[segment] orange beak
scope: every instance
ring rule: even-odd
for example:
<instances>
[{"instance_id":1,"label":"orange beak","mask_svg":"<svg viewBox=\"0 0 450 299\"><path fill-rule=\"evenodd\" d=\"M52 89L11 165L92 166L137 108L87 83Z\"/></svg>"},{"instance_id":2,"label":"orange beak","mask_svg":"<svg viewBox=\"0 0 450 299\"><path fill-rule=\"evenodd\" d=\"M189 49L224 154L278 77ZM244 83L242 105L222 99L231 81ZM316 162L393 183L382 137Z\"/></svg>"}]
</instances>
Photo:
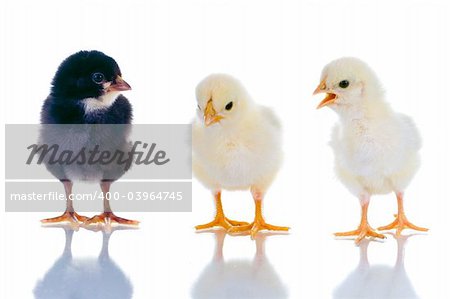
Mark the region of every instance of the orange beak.
<instances>
[{"instance_id":1,"label":"orange beak","mask_svg":"<svg viewBox=\"0 0 450 299\"><path fill-rule=\"evenodd\" d=\"M220 121L222 118L223 120L223 116L217 114L213 106L212 100L209 100L204 111L204 118L205 126L209 126Z\"/></svg>"},{"instance_id":2,"label":"orange beak","mask_svg":"<svg viewBox=\"0 0 450 299\"><path fill-rule=\"evenodd\" d=\"M323 79L314 91L313 94L314 95L324 92L326 89L326 81L327 80Z\"/></svg>"},{"instance_id":3,"label":"orange beak","mask_svg":"<svg viewBox=\"0 0 450 299\"><path fill-rule=\"evenodd\" d=\"M331 92L327 92L326 95L326 97L321 101L317 107L317 109L319 109L330 104L334 103L334 102L336 98L336 94L335 94ZM326 79L323 79L313 93L313 95L315 95L321 93L325 93L327 89L326 86Z\"/></svg>"},{"instance_id":4,"label":"orange beak","mask_svg":"<svg viewBox=\"0 0 450 299\"><path fill-rule=\"evenodd\" d=\"M110 85L107 89L107 91L122 91L131 90L131 86L119 76L117 76L114 83Z\"/></svg>"}]
</instances>

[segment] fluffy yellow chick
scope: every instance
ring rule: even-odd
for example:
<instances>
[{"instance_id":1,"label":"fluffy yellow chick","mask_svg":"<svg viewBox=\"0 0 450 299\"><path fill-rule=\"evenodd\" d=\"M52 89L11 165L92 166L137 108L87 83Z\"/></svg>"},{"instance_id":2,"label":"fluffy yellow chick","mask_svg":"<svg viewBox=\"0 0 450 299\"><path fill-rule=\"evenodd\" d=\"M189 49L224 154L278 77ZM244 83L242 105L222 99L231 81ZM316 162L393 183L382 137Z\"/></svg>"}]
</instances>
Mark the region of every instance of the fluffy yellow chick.
<instances>
[{"instance_id":1,"label":"fluffy yellow chick","mask_svg":"<svg viewBox=\"0 0 450 299\"><path fill-rule=\"evenodd\" d=\"M196 96L198 105L197 116L193 124L193 170L195 175L214 195L216 206L216 215L214 220L206 224L196 226L197 230L215 227L222 227L232 233L249 232L253 239L259 230L274 230L287 231L288 227L275 226L266 223L262 215L262 202L266 191L272 182L281 165L282 155L280 146L281 140L281 129L278 120L270 109L254 103L245 89L237 79L225 74L212 74L200 82L196 89ZM256 206L254 222L249 223L231 220L225 217L221 202L221 189L232 190L246 190L250 189Z\"/></svg>"},{"instance_id":2,"label":"fluffy yellow chick","mask_svg":"<svg viewBox=\"0 0 450 299\"><path fill-rule=\"evenodd\" d=\"M334 234L338 236L356 236L356 244L366 237L386 238L370 227L367 220L367 212L371 195L378 194L396 193L398 205L398 212L395 220L391 224L378 228L378 230L396 229L396 234L400 235L402 230L406 228L423 231L428 229L416 226L409 222L405 215L403 207L403 194L419 167L419 151L421 144L419 133L412 120L407 116L394 112L384 99L384 93L379 81L374 72L361 60L354 58L343 58L333 61L324 67L321 77L321 81L314 93L327 93L325 98L316 108L329 107L339 115L340 121L333 131L331 144L335 157L335 166L338 178L349 190L353 194L360 199L362 210L362 215L359 227L353 231Z\"/></svg>"}]
</instances>

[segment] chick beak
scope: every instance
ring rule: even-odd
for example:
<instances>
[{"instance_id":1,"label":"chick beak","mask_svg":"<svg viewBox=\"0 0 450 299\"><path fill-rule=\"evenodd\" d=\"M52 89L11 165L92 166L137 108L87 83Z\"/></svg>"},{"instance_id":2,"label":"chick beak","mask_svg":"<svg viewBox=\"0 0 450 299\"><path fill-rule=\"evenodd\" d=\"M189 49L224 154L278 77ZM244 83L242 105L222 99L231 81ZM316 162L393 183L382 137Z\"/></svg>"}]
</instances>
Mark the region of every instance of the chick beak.
<instances>
[{"instance_id":1,"label":"chick beak","mask_svg":"<svg viewBox=\"0 0 450 299\"><path fill-rule=\"evenodd\" d=\"M220 121L223 117L222 116L217 114L213 106L212 100L209 100L204 111L204 118L205 126L209 126Z\"/></svg>"},{"instance_id":2,"label":"chick beak","mask_svg":"<svg viewBox=\"0 0 450 299\"><path fill-rule=\"evenodd\" d=\"M321 101L317 107L317 109L319 109L330 104L334 103L334 102L336 98L336 94L327 90L325 79L321 81L321 82L318 86L313 93L313 95L315 95L321 93L325 93L326 91L326 97Z\"/></svg>"},{"instance_id":3,"label":"chick beak","mask_svg":"<svg viewBox=\"0 0 450 299\"><path fill-rule=\"evenodd\" d=\"M107 89L107 91L122 91L131 90L131 86L119 76L117 76L113 84L110 85Z\"/></svg>"}]
</instances>

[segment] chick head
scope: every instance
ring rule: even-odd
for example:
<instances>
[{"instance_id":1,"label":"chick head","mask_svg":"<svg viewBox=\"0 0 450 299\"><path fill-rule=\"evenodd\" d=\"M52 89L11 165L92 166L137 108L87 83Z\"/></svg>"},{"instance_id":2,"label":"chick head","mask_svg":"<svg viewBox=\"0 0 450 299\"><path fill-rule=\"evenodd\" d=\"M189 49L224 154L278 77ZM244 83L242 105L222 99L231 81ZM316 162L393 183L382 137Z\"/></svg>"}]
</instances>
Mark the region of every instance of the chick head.
<instances>
[{"instance_id":1,"label":"chick head","mask_svg":"<svg viewBox=\"0 0 450 299\"><path fill-rule=\"evenodd\" d=\"M237 79L229 75L223 74L211 74L202 80L196 87L196 95L198 107L197 116L204 121L204 125L208 127L217 124L221 124L232 123L242 115L246 109L249 101L249 98L245 89Z\"/></svg>"},{"instance_id":2,"label":"chick head","mask_svg":"<svg viewBox=\"0 0 450 299\"><path fill-rule=\"evenodd\" d=\"M56 96L69 99L82 100L88 98L98 98L109 93L117 93L131 89L130 85L122 79L122 73L117 63L112 57L108 56L101 52L93 50L94 51L80 51L66 58L60 65L52 81L52 94Z\"/></svg>"},{"instance_id":3,"label":"chick head","mask_svg":"<svg viewBox=\"0 0 450 299\"><path fill-rule=\"evenodd\" d=\"M326 97L320 102L317 109L327 106L337 111L354 106L362 105L365 100L373 100L378 94L382 94L382 90L378 79L370 67L364 62L359 59L351 57L345 57L332 61L323 68L321 76L321 81L313 94L326 93Z\"/></svg>"}]
</instances>

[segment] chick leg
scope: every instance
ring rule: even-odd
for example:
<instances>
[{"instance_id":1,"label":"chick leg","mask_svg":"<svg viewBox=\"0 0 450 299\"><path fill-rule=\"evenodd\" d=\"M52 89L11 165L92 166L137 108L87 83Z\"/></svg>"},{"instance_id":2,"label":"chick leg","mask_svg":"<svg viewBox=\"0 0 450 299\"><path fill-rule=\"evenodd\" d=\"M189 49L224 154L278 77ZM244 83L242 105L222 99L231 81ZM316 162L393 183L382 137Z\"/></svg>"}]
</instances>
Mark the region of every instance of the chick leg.
<instances>
[{"instance_id":1,"label":"chick leg","mask_svg":"<svg viewBox=\"0 0 450 299\"><path fill-rule=\"evenodd\" d=\"M207 229L215 227L222 227L227 230L233 226L237 226L248 225L248 223L239 221L231 220L225 217L221 201L221 192L219 191L214 193L215 202L216 206L216 215L214 220L208 223L200 225L197 225L194 229L199 230Z\"/></svg>"},{"instance_id":2,"label":"chick leg","mask_svg":"<svg viewBox=\"0 0 450 299\"><path fill-rule=\"evenodd\" d=\"M70 181L66 180L62 181L62 182L64 186L66 197L66 211L60 216L52 218L49 218L41 220L41 223L46 224L52 224L64 222L68 222L74 225L78 225L78 224L83 222L89 218L82 216L74 212L73 203L72 199L70 199L72 192L73 183Z\"/></svg>"},{"instance_id":3,"label":"chick leg","mask_svg":"<svg viewBox=\"0 0 450 299\"><path fill-rule=\"evenodd\" d=\"M397 237L401 235L402 230L407 228L419 231L423 231L425 232L429 230L427 228L419 227L409 222L405 214L403 204L403 193L401 192L396 192L398 207L398 214L394 215L396 218L391 224L384 226L378 228L378 230L385 230L396 229L396 235Z\"/></svg>"},{"instance_id":4,"label":"chick leg","mask_svg":"<svg viewBox=\"0 0 450 299\"><path fill-rule=\"evenodd\" d=\"M112 183L111 181L102 181L100 184L102 190L103 196L104 213L95 216L84 221L84 225L96 224L101 223L110 225L112 223L127 225L138 225L139 221L134 220L130 220L116 216L112 211L110 205L109 198L109 194L110 187Z\"/></svg>"},{"instance_id":5,"label":"chick leg","mask_svg":"<svg viewBox=\"0 0 450 299\"><path fill-rule=\"evenodd\" d=\"M277 226L266 223L262 215L262 207L263 193L256 190L252 190L252 194L254 199L255 205L255 217L254 222L247 225L231 227L228 231L230 233L236 233L249 232L252 239L255 239L257 233L262 230L283 231L288 231L290 227Z\"/></svg>"},{"instance_id":6,"label":"chick leg","mask_svg":"<svg viewBox=\"0 0 450 299\"><path fill-rule=\"evenodd\" d=\"M338 237L355 236L357 236L355 243L358 244L366 237L372 237L384 239L386 237L385 236L376 232L369 224L367 218L369 202L368 198L367 200L362 200L361 202L362 212L360 225L359 225L358 229L352 231L335 233L334 235Z\"/></svg>"}]
</instances>

